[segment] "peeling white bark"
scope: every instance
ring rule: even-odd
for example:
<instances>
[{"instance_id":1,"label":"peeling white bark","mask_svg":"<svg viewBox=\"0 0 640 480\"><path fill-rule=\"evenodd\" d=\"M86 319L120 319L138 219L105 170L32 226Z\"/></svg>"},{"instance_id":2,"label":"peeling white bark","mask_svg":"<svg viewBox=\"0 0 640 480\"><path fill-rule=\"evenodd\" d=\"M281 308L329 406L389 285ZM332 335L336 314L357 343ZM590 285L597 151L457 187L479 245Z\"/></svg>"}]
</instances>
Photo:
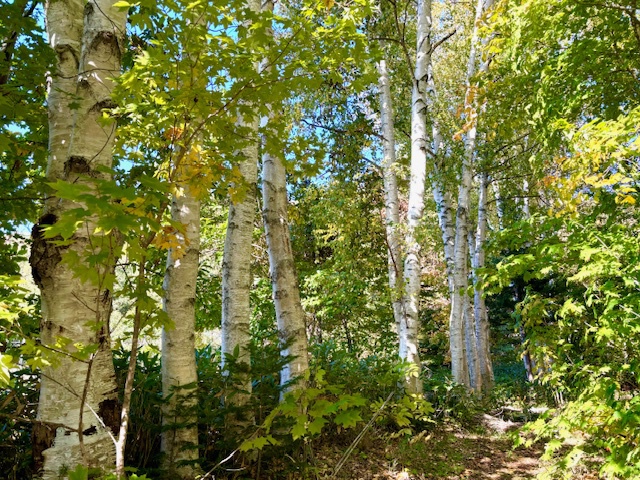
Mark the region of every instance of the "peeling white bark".
<instances>
[{"instance_id":1,"label":"peeling white bark","mask_svg":"<svg viewBox=\"0 0 640 480\"><path fill-rule=\"evenodd\" d=\"M418 373L421 369L418 340L419 312L419 300L421 285L420 247L416 239L415 232L423 217L427 151L428 144L426 119L427 107L428 71L430 63L431 53L430 37L432 20L431 13L431 0L419 0L418 5L417 28L417 51L412 90L411 135L411 160L407 228L405 240L406 254L404 264L405 294L405 315L400 327L400 341L399 352L400 358L415 366ZM422 383L419 377L412 375L406 378L405 387L409 393L422 393Z\"/></svg>"},{"instance_id":2,"label":"peeling white bark","mask_svg":"<svg viewBox=\"0 0 640 480\"><path fill-rule=\"evenodd\" d=\"M237 348L237 363L250 367L250 321L251 317L250 294L252 284L251 265L254 223L256 216L256 196L259 154L258 150L259 142L258 136L259 118L245 119L240 116L238 125L249 129L248 145L241 152L243 158L239 166L245 189L243 198L239 201L230 203L222 266L222 335L221 342L222 366L224 371L228 355L234 355ZM238 388L247 393L225 398L225 402L241 406L248 400L252 387L250 374L242 375L237 371ZM247 5L252 11L258 13L261 9L261 0L248 0Z\"/></svg>"},{"instance_id":3,"label":"peeling white bark","mask_svg":"<svg viewBox=\"0 0 640 480\"><path fill-rule=\"evenodd\" d=\"M95 234L95 219L88 218L74 235L70 247L57 247L42 238L42 227L53 223L67 210L78 205L51 196L46 202L44 214L35 228L31 260L34 277L41 291L42 309L41 341L44 346L53 346L60 337L69 338L73 344L98 345L98 351L88 361L75 361L64 355L60 355L58 368L43 368L37 418L41 423L34 426L35 455L42 449L42 479L60 478L60 471L80 464L92 467L110 468L114 466L115 452L112 434L118 429L118 409L114 369L111 355L108 323L111 310L111 297L104 280L113 272L113 259L98 270L98 280L84 282L76 277L72 268L60 261L67 248L82 259L89 253L108 252L112 255L117 248L113 235ZM101 121L102 109L111 105L112 78L119 75L126 13L112 7L112 1L91 0L87 3L73 0L59 0L46 3L46 20L49 42L57 57L57 69L50 79L48 100L49 118L49 156L46 175L51 182L61 179L91 186L90 178L104 176L97 167L111 167L114 125L105 126ZM59 424L58 428L48 428L47 423ZM79 103L76 109L70 108L73 101ZM70 347L68 351L72 355L76 348Z\"/></svg>"},{"instance_id":4,"label":"peeling white bark","mask_svg":"<svg viewBox=\"0 0 640 480\"><path fill-rule=\"evenodd\" d=\"M303 378L309 368L308 357L308 342L306 334L305 314L301 302L297 275L291 243L288 220L288 199L286 187L286 170L282 159L277 155L271 154L266 146L262 157L262 183L263 215L270 267L270 274L272 285L272 294L276 313L277 325L281 339L289 341L289 346L281 352L283 356L290 356L294 357L280 372L280 384L285 386L298 377L300 381L288 388L299 388L304 386ZM274 5L272 0L266 0L261 8L273 11ZM269 117L262 119L262 124L268 127ZM268 137L264 139L265 144L269 142Z\"/></svg>"}]
</instances>

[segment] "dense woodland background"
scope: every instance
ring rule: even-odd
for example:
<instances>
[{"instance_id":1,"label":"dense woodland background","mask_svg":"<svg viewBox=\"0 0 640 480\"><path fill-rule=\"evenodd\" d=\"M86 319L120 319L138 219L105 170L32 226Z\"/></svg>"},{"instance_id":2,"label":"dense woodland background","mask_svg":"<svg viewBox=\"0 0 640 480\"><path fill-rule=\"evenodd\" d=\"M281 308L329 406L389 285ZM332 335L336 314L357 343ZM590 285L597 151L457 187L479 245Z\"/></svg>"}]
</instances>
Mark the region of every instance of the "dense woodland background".
<instances>
[{"instance_id":1,"label":"dense woodland background","mask_svg":"<svg viewBox=\"0 0 640 480\"><path fill-rule=\"evenodd\" d=\"M367 465L379 457L401 478L520 478L514 473L460 470L457 452L488 445L479 420L484 416L525 425L487 455L495 457L515 444L540 459L536 471L544 478L638 478L640 474L640 227L637 207L640 145L640 7L636 0L422 0L222 1L2 0L0 25L0 477L9 479L168 478L375 478ZM450 436L452 431L474 432L471 440Z\"/></svg>"}]
</instances>

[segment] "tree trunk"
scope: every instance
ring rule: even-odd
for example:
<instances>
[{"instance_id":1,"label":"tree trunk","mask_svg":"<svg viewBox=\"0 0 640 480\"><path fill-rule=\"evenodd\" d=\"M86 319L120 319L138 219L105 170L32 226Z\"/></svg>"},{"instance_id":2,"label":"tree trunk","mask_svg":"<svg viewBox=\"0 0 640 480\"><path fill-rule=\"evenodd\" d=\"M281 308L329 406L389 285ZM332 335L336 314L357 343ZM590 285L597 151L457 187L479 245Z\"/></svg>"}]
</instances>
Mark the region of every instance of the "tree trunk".
<instances>
[{"instance_id":1,"label":"tree trunk","mask_svg":"<svg viewBox=\"0 0 640 480\"><path fill-rule=\"evenodd\" d=\"M251 391L251 377L249 372L250 360L250 320L251 316L250 295L252 281L251 268L254 223L256 216L256 194L258 154L258 119L247 122L238 122L243 126L251 128L250 144L244 148L242 153L244 157L240 164L240 172L245 183L245 191L241 201L230 203L222 267L222 365L224 369L228 361L227 356L234 356L241 369L235 372L238 382L235 386L243 392L225 398L225 402L240 405L245 404Z\"/></svg>"},{"instance_id":2,"label":"tree trunk","mask_svg":"<svg viewBox=\"0 0 640 480\"><path fill-rule=\"evenodd\" d=\"M55 223L66 211L81 205L51 196L46 200L44 213L33 230L33 242L30 260L35 281L41 290L42 316L40 339L46 352L60 338L70 339L69 345L97 345L98 350L86 360L72 360L78 354L76 346L63 348L66 352L54 355L53 366L43 368L37 419L33 434L33 453L37 469L42 467L42 479L59 478L60 471L81 465L111 469L115 463L114 434L119 428L118 403L108 324L111 308L110 283L118 248L112 234L95 233L95 218L87 218L73 236L69 246L58 246L43 237L43 228ZM114 124L106 126L101 120L103 108L111 106L112 78L119 74L126 17L126 13L112 7L112 1L82 1L49 2L46 6L46 20L49 42L57 57L56 71L50 79L48 100L49 118L49 156L46 175L49 182L62 180L90 186L93 178L108 178L99 168L111 168ZM85 259L88 254L107 254L108 260L100 266L89 266ZM95 275L92 280L82 281L75 271L87 269ZM62 261L66 253L79 256L73 267ZM77 102L77 108L71 109L71 102Z\"/></svg>"},{"instance_id":3,"label":"tree trunk","mask_svg":"<svg viewBox=\"0 0 640 480\"><path fill-rule=\"evenodd\" d=\"M393 312L397 331L399 333L404 314L402 288L402 274L401 270L402 252L398 229L399 219L398 189L397 184L396 170L398 166L396 162L394 120L390 84L385 60L381 60L378 64L381 130L383 138L383 178L385 198L385 221L388 258L388 268L389 286L391 294Z\"/></svg>"},{"instance_id":4,"label":"tree trunk","mask_svg":"<svg viewBox=\"0 0 640 480\"><path fill-rule=\"evenodd\" d=\"M240 115L237 125L248 129L248 143L242 151L243 160L240 162L239 169L244 182L244 195L240 201L235 202L231 198L223 257L222 270L222 330L221 349L223 371L226 367L228 355L237 355L236 360L242 372L236 371L237 387L242 393L236 392L234 396L228 396L223 400L228 404L243 405L247 402L252 389L250 370L250 322L251 316L250 293L252 284L251 265L254 223L256 216L256 198L259 152L259 141L258 136L259 118L245 119ZM261 9L261 0L247 0L247 6L254 12L259 13Z\"/></svg>"},{"instance_id":5,"label":"tree trunk","mask_svg":"<svg viewBox=\"0 0 640 480\"><path fill-rule=\"evenodd\" d=\"M468 287L468 252L467 254L469 220L470 194L473 176L473 164L476 147L478 109L476 100L477 92L477 85L472 82L477 70L477 52L479 44L479 27L480 21L485 11L484 0L478 0L467 70L465 101L464 109L467 122L465 126L466 131L465 148L462 165L460 184L458 194L458 205L456 217L456 228L454 262L454 276L450 325L450 341L452 357L452 368L454 380L469 387L473 384L481 384L480 379L472 380L469 376L469 365L463 365L466 356L470 355L477 359L477 354L462 354L465 348L462 344L465 338L464 325L465 305ZM476 348L476 342L467 342L470 348ZM466 336L475 336L475 327L473 332L467 331ZM485 71L489 67L487 62L482 67L481 71ZM469 329L476 322L466 322ZM493 1L487 0L487 9Z\"/></svg>"},{"instance_id":6,"label":"tree trunk","mask_svg":"<svg viewBox=\"0 0 640 480\"><path fill-rule=\"evenodd\" d=\"M406 242L406 255L404 265L405 291L405 315L400 327L400 340L399 353L401 358L413 365L416 371L406 377L405 386L409 393L422 393L421 379L417 375L421 370L418 340L419 314L419 300L421 288L421 280L420 247L415 236L416 229L423 217L427 148L427 127L426 123L427 103L427 83L431 52L430 34L431 30L431 0L420 0L418 4L417 33L417 52L412 91L411 136L411 165Z\"/></svg>"},{"instance_id":7,"label":"tree trunk","mask_svg":"<svg viewBox=\"0 0 640 480\"><path fill-rule=\"evenodd\" d=\"M280 384L284 387L284 391L304 386L303 378L309 369L308 354L308 342L306 334L305 314L301 302L298 280L291 243L288 220L288 199L286 187L286 170L282 159L277 155L272 154L267 147L268 137L265 136L262 159L262 183L263 215L270 267L270 274L272 285L272 294L276 313L277 325L281 339L287 345L281 352L282 356L291 356L292 360L281 370ZM262 9L273 11L273 1L266 0ZM268 129L270 116L261 120ZM299 381L294 385L296 377Z\"/></svg>"},{"instance_id":8,"label":"tree trunk","mask_svg":"<svg viewBox=\"0 0 640 480\"><path fill-rule=\"evenodd\" d=\"M485 244L487 232L487 217L486 213L488 180L487 174L483 172L480 176L478 203L478 214L474 256L472 260L474 288L474 312L479 374L482 381L480 387L484 392L494 387L494 378L490 350L490 331L488 315L483 289L479 283L479 278L477 272L485 267Z\"/></svg>"},{"instance_id":9,"label":"tree trunk","mask_svg":"<svg viewBox=\"0 0 640 480\"><path fill-rule=\"evenodd\" d=\"M278 328L282 341L289 345L281 351L283 356L290 356L294 358L281 370L281 385L289 388L290 383L296 378L304 376L308 369L308 349L304 313L301 302L297 276L290 239L287 208L288 204L286 185L286 172L282 160L277 156L265 152L262 157L263 167L262 189L263 195L263 214L270 266L270 273ZM299 381L298 386L303 385Z\"/></svg>"},{"instance_id":10,"label":"tree trunk","mask_svg":"<svg viewBox=\"0 0 640 480\"><path fill-rule=\"evenodd\" d=\"M535 380L534 369L534 363L528 348L525 348L523 354L523 362L525 369L527 381L531 383ZM523 181L523 215L525 220L529 219L531 215L529 203L529 186L526 177ZM522 346L526 345L527 336L525 328L521 318L519 329L520 338ZM516 286L516 302L518 303L524 300L524 296Z\"/></svg>"},{"instance_id":11,"label":"tree trunk","mask_svg":"<svg viewBox=\"0 0 640 480\"><path fill-rule=\"evenodd\" d=\"M200 232L200 202L193 193L187 173L190 169L188 155L182 159L183 164L178 165L176 182L183 192L181 196L173 196L171 208L172 221L183 225L185 231L176 233L181 248L171 248L168 253L167 265L163 287L165 291L164 308L173 325L162 330L162 374L163 396L167 402L163 408L163 431L161 441L161 449L165 456L164 460L166 468L175 476L182 478L194 478L194 463L181 465L180 462L193 462L198 459L198 438L196 404L197 371L195 355L195 306L196 286L199 264Z\"/></svg>"}]
</instances>

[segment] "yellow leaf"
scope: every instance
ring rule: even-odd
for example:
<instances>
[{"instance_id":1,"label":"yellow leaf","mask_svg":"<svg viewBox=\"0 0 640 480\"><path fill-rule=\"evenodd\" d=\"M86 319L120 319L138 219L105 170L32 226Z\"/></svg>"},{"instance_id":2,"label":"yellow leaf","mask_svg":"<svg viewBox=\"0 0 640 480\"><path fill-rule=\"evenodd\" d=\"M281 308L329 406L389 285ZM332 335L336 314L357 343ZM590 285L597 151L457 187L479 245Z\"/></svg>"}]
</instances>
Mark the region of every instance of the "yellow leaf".
<instances>
[{"instance_id":1,"label":"yellow leaf","mask_svg":"<svg viewBox=\"0 0 640 480\"><path fill-rule=\"evenodd\" d=\"M626 195L622 196L617 196L616 199L616 203L621 204L627 204L634 205L636 202L635 198L630 195Z\"/></svg>"}]
</instances>

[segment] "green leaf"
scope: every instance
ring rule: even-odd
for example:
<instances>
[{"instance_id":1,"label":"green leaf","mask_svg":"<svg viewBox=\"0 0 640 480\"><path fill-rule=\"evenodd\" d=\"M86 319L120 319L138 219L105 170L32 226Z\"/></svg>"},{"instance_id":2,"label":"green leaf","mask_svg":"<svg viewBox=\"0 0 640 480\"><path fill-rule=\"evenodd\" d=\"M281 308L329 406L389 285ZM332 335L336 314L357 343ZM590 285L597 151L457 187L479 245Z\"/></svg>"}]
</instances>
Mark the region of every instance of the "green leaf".
<instances>
[{"instance_id":1,"label":"green leaf","mask_svg":"<svg viewBox=\"0 0 640 480\"><path fill-rule=\"evenodd\" d=\"M306 415L300 415L292 428L291 432L292 434L293 440L297 440L299 438L304 437L307 432L306 422L307 418Z\"/></svg>"},{"instance_id":2,"label":"green leaf","mask_svg":"<svg viewBox=\"0 0 640 480\"><path fill-rule=\"evenodd\" d=\"M320 434L324 426L324 425L328 423L328 420L322 417L319 417L309 423L308 428L308 432L312 435L316 435Z\"/></svg>"},{"instance_id":3,"label":"green leaf","mask_svg":"<svg viewBox=\"0 0 640 480\"><path fill-rule=\"evenodd\" d=\"M339 425L345 428L352 428L356 426L358 422L362 421L361 417L358 410L346 410L341 412L335 417L334 422Z\"/></svg>"},{"instance_id":4,"label":"green leaf","mask_svg":"<svg viewBox=\"0 0 640 480\"><path fill-rule=\"evenodd\" d=\"M88 480L89 470L88 468L82 465L78 465L74 470L69 472L68 476L69 480Z\"/></svg>"},{"instance_id":5,"label":"green leaf","mask_svg":"<svg viewBox=\"0 0 640 480\"><path fill-rule=\"evenodd\" d=\"M11 382L10 377L10 369L14 366L13 362L13 358L11 355L1 354L0 352L0 385L5 387L10 386Z\"/></svg>"}]
</instances>

